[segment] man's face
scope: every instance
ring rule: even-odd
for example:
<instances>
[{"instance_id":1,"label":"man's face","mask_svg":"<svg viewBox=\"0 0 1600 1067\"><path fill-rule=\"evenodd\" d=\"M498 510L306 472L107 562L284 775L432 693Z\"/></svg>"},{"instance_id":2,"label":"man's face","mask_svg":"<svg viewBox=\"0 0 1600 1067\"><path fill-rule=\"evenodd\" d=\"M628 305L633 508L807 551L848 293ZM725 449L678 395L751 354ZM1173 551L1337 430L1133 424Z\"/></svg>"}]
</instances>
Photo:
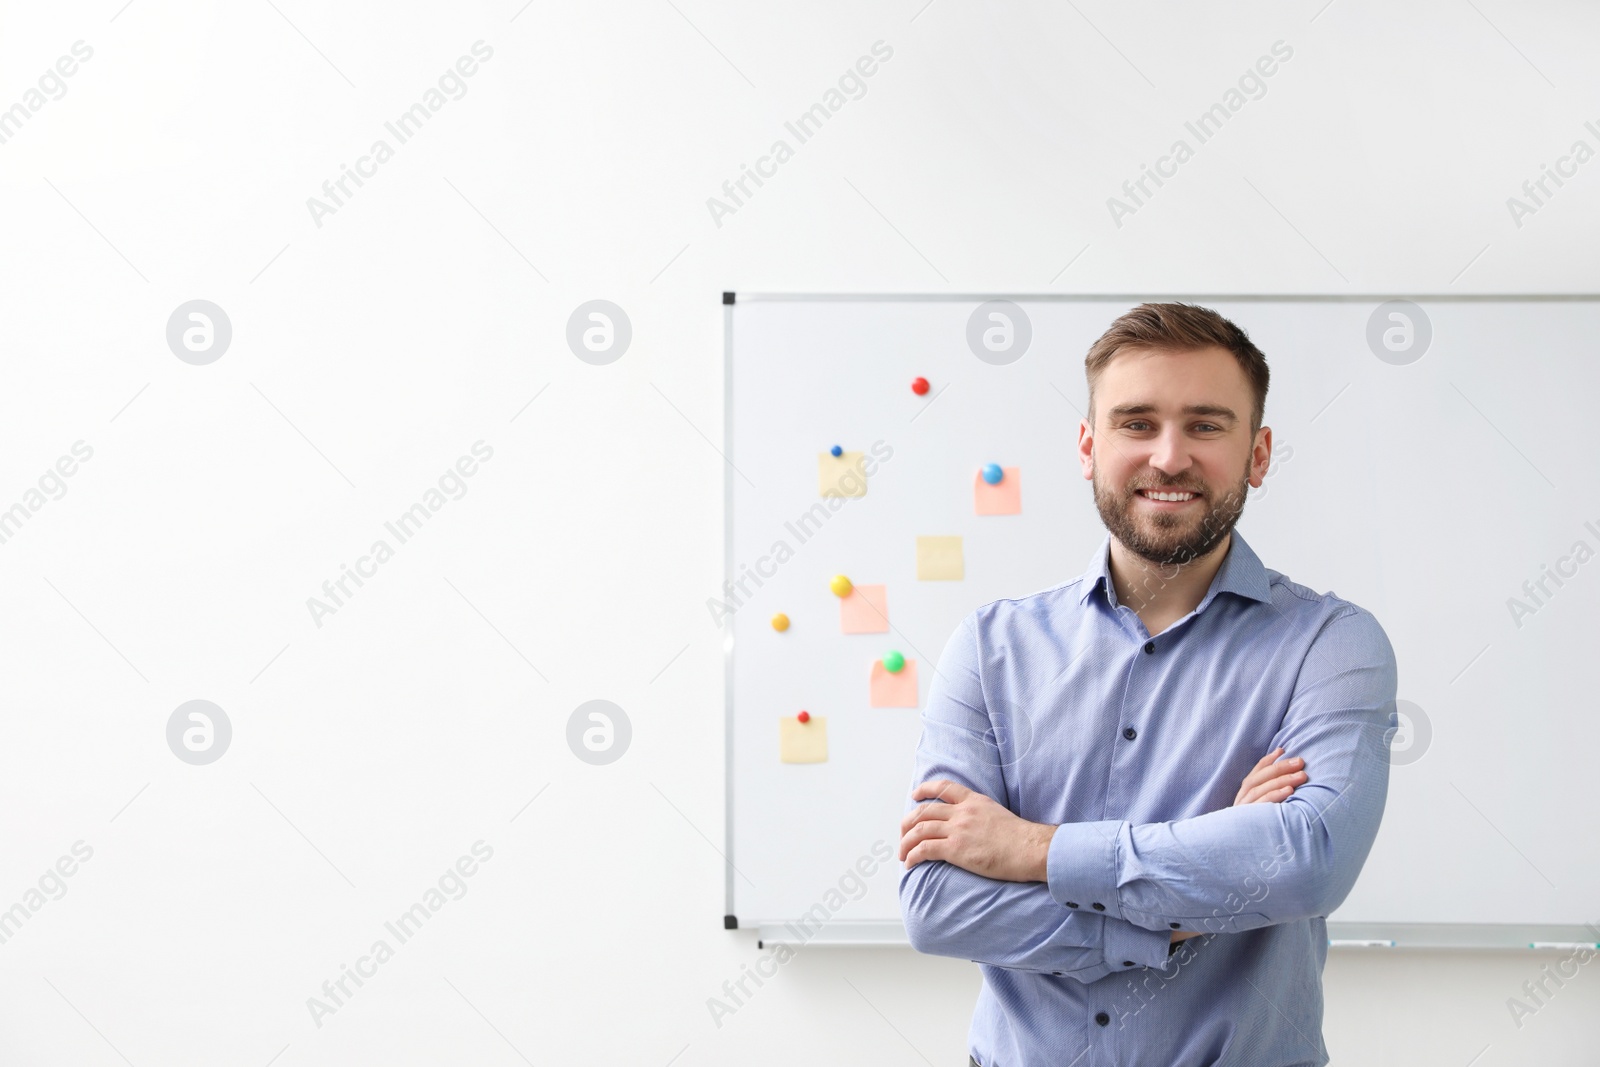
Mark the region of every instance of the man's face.
<instances>
[{"instance_id":1,"label":"man's face","mask_svg":"<svg viewBox=\"0 0 1600 1067\"><path fill-rule=\"evenodd\" d=\"M1248 486L1260 486L1270 461L1271 429L1263 427L1252 440L1250 421L1254 397L1243 369L1231 353L1219 347L1178 352L1126 347L1106 366L1096 386L1092 426L1086 419L1080 426L1080 458L1085 478L1092 481L1096 506L1106 527L1128 550L1162 567L1191 562L1211 552L1230 532L1243 511ZM1160 500L1151 493L1176 494L1179 500Z\"/></svg>"}]
</instances>

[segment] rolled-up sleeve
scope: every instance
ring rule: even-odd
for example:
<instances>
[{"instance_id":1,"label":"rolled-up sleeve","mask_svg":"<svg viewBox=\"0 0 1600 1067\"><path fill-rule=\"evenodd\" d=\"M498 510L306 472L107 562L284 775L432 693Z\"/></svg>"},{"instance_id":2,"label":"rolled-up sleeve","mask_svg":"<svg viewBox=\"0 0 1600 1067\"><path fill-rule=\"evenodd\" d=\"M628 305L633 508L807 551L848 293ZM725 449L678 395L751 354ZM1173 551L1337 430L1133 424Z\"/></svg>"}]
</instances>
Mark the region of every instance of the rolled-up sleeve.
<instances>
[{"instance_id":1,"label":"rolled-up sleeve","mask_svg":"<svg viewBox=\"0 0 1600 1067\"><path fill-rule=\"evenodd\" d=\"M1166 966L1171 932L1146 929L1115 916L1071 908L1056 900L1047 884L1000 881L977 875L943 861L926 861L901 873L899 895L902 917L912 946L921 952L955 957L1006 968L1063 976L1089 982L1130 966ZM944 647L925 707L912 787L931 779L952 779L1014 810L1005 778L1005 757L998 741L1011 725L990 715L983 696L973 616L968 614ZM911 801L908 812L924 802Z\"/></svg>"},{"instance_id":2,"label":"rolled-up sleeve","mask_svg":"<svg viewBox=\"0 0 1600 1067\"><path fill-rule=\"evenodd\" d=\"M1304 759L1308 780L1282 803L1254 803L1169 822L1138 824L1116 819L1059 826L1049 848L1046 883L1053 901L1087 901L1104 908L1104 915L1147 929L1229 933L1330 914L1352 889L1376 836L1386 802L1389 767L1389 732L1395 720L1397 667L1393 649L1377 620L1368 611L1350 606L1324 623L1307 648L1282 725L1271 746Z\"/></svg>"}]
</instances>

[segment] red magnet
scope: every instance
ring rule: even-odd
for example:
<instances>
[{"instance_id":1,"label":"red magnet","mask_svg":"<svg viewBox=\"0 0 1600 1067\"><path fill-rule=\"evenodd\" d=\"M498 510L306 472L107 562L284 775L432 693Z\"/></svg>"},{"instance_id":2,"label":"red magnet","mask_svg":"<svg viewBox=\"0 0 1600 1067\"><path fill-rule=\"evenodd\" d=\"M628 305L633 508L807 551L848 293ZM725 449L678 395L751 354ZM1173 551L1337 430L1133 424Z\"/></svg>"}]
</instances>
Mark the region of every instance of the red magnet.
<instances>
[{"instance_id":1,"label":"red magnet","mask_svg":"<svg viewBox=\"0 0 1600 1067\"><path fill-rule=\"evenodd\" d=\"M930 388L929 383L926 378L918 377L913 380L911 388L918 395L926 395Z\"/></svg>"}]
</instances>

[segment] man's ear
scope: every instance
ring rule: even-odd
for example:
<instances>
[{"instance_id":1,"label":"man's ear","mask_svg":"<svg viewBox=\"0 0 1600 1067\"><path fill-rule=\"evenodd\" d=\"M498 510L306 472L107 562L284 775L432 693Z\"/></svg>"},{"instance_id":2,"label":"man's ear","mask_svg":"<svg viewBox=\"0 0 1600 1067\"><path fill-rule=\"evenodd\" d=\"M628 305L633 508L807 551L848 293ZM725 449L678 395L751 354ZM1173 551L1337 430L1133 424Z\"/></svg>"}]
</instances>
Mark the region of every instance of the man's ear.
<instances>
[{"instance_id":1,"label":"man's ear","mask_svg":"<svg viewBox=\"0 0 1600 1067\"><path fill-rule=\"evenodd\" d=\"M1083 478L1087 480L1092 480L1094 463L1092 454L1094 442L1092 425L1086 418L1080 421L1078 444L1078 452Z\"/></svg>"},{"instance_id":2,"label":"man's ear","mask_svg":"<svg viewBox=\"0 0 1600 1067\"><path fill-rule=\"evenodd\" d=\"M1260 489L1270 466L1272 447L1272 430L1264 425L1257 433L1253 449L1249 480L1249 486Z\"/></svg>"}]
</instances>

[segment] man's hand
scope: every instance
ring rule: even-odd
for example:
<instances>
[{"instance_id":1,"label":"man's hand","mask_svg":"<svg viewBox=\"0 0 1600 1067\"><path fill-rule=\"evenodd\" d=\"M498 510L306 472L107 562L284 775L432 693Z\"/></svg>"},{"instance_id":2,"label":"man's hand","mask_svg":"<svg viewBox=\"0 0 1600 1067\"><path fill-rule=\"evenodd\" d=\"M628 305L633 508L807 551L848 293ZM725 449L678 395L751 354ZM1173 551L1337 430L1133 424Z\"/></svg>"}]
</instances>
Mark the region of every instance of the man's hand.
<instances>
[{"instance_id":1,"label":"man's hand","mask_svg":"<svg viewBox=\"0 0 1600 1067\"><path fill-rule=\"evenodd\" d=\"M1233 806L1259 802L1281 802L1291 795L1299 784L1304 784L1308 779L1302 768L1303 762L1299 757L1271 762L1285 750L1278 748L1267 754L1244 779Z\"/></svg>"},{"instance_id":2,"label":"man's hand","mask_svg":"<svg viewBox=\"0 0 1600 1067\"><path fill-rule=\"evenodd\" d=\"M913 793L914 801L937 798L943 801L921 805L903 818L899 857L909 869L924 861L942 860L975 874L998 880L1018 882L1045 882L1048 850L1057 826L1026 821L992 799L956 782L941 779L922 782Z\"/></svg>"}]
</instances>

